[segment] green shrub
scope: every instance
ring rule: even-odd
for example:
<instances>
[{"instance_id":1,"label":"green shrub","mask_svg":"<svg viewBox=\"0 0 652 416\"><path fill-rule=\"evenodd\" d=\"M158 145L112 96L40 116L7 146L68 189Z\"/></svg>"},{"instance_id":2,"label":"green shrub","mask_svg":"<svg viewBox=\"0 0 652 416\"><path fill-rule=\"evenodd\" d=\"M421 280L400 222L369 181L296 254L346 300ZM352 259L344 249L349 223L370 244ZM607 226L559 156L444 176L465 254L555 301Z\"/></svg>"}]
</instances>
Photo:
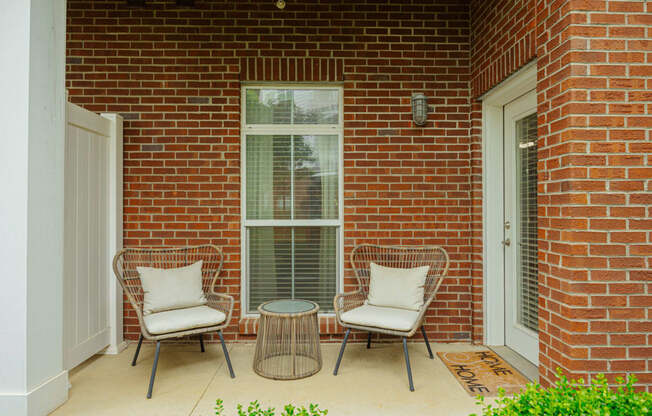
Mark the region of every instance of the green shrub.
<instances>
[{"instance_id":1,"label":"green shrub","mask_svg":"<svg viewBox=\"0 0 652 416\"><path fill-rule=\"evenodd\" d=\"M317 404L310 404L308 410L304 407L298 408L289 404L284 407L283 413L278 416L326 416L329 412L326 410L320 410ZM244 407L240 404L237 405L238 416L275 416L276 414L274 408L263 409L258 401L252 401L245 411ZM226 416L224 413L223 401L217 398L216 403L215 412L216 416Z\"/></svg>"},{"instance_id":2,"label":"green shrub","mask_svg":"<svg viewBox=\"0 0 652 416\"><path fill-rule=\"evenodd\" d=\"M610 389L604 375L600 375L585 387L583 379L569 381L558 369L558 380L553 387L546 389L537 384L528 384L525 390L511 398L505 396L504 390L500 389L495 405L486 404L483 397L479 396L478 404L482 406L483 416L519 416L523 415L532 416L647 416L652 414L652 394L644 392L638 393L634 391L633 384L637 381L633 375L627 378L627 383L621 378L617 379L617 389Z\"/></svg>"}]
</instances>

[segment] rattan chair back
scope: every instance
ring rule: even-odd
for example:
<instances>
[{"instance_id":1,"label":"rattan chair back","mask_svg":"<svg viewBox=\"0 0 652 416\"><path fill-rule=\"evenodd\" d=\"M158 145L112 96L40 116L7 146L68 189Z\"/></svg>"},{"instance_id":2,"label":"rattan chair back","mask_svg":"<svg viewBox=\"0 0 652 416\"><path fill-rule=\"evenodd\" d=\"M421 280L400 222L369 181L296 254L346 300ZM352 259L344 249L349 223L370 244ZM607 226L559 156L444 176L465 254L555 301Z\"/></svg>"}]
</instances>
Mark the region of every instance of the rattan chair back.
<instances>
[{"instance_id":1,"label":"rattan chair back","mask_svg":"<svg viewBox=\"0 0 652 416\"><path fill-rule=\"evenodd\" d=\"M184 267L203 260L202 269L203 289L206 294L215 293L215 285L223 264L223 255L221 250L212 244L188 247L152 248L126 248L122 250L114 257L113 264L114 272L128 299L140 319L142 318L143 291L137 267L172 268Z\"/></svg>"},{"instance_id":2,"label":"rattan chair back","mask_svg":"<svg viewBox=\"0 0 652 416\"><path fill-rule=\"evenodd\" d=\"M351 253L350 258L360 289L364 294L368 295L370 275L370 262L386 267L401 268L413 268L428 265L429 269L424 288L424 307L429 304L440 287L447 273L449 265L449 257L445 250L438 246L386 246L363 244L355 247Z\"/></svg>"}]
</instances>

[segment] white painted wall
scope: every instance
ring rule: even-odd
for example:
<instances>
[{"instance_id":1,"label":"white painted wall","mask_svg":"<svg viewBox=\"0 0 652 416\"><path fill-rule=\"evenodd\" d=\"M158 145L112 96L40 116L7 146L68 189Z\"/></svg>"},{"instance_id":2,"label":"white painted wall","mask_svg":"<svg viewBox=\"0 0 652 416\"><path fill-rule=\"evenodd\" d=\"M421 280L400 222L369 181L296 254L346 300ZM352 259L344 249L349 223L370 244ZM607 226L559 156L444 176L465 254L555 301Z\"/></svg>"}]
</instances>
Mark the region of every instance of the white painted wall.
<instances>
[{"instance_id":1,"label":"white painted wall","mask_svg":"<svg viewBox=\"0 0 652 416\"><path fill-rule=\"evenodd\" d=\"M0 120L4 126L0 143L0 234L0 255L2 290L0 290L0 339L12 342L0 342L0 394L24 392L27 381L25 354L27 333L26 299L27 249L28 144L27 135L28 131L29 79L28 69L29 55L29 8L22 3L9 0L1 0L0 27L0 54L4 76L0 77L0 90L4 92L0 104ZM4 407L0 403L0 414Z\"/></svg>"},{"instance_id":2,"label":"white painted wall","mask_svg":"<svg viewBox=\"0 0 652 416\"><path fill-rule=\"evenodd\" d=\"M0 256L2 287L0 295L0 415L45 415L67 399L67 373L63 367L63 295L63 165L65 110L65 0L0 0L0 55L4 73L0 80L0 122L3 127L0 140Z\"/></svg>"}]
</instances>

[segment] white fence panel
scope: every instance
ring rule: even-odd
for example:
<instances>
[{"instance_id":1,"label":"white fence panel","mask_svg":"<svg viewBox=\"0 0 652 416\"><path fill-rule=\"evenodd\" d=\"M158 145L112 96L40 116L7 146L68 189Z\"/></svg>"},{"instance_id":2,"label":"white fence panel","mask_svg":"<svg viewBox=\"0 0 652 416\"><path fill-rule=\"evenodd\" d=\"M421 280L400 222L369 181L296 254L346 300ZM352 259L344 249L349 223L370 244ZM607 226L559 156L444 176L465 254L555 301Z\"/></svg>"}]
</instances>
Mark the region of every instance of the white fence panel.
<instances>
[{"instance_id":1,"label":"white fence panel","mask_svg":"<svg viewBox=\"0 0 652 416\"><path fill-rule=\"evenodd\" d=\"M67 113L65 164L64 273L65 285L64 289L65 325L64 332L66 347L65 365L69 370L109 346L115 353L122 347L122 293L117 288L111 270L112 255L121 247L122 221L122 180L122 119L115 115L100 116L68 102Z\"/></svg>"}]
</instances>

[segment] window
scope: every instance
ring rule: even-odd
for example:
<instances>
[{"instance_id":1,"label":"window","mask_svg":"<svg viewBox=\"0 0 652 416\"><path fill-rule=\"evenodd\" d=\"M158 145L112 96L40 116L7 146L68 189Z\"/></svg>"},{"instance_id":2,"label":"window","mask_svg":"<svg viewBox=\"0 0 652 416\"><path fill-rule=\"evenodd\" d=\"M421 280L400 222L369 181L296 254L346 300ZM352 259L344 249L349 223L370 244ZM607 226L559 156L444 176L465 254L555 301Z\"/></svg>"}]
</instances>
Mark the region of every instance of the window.
<instances>
[{"instance_id":1,"label":"window","mask_svg":"<svg viewBox=\"0 0 652 416\"><path fill-rule=\"evenodd\" d=\"M264 301L282 298L301 298L318 302L321 311L333 311L332 303L339 282L342 220L341 198L342 142L341 89L337 87L279 86L246 86L243 90L243 112L242 131L244 175L243 186L243 269L246 274L242 292L247 313L256 312L257 306Z\"/></svg>"}]
</instances>

